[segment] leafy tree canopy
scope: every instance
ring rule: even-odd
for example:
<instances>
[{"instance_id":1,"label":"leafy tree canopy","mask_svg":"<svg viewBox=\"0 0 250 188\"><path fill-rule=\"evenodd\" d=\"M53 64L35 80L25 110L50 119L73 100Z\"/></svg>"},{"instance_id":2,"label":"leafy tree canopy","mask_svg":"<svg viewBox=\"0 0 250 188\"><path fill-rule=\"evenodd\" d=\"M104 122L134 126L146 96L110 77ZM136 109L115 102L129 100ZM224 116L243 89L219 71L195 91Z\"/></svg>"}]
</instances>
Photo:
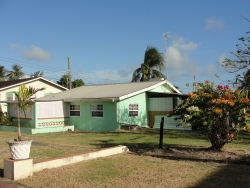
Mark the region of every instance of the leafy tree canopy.
<instances>
[{"instance_id":1,"label":"leafy tree canopy","mask_svg":"<svg viewBox=\"0 0 250 188\"><path fill-rule=\"evenodd\" d=\"M57 81L58 84L63 86L69 89L69 78L67 74L66 74L62 76L59 81ZM79 87L85 85L85 84L82 79L75 79L75 80L71 82L73 87L74 88Z\"/></svg>"},{"instance_id":2,"label":"leafy tree canopy","mask_svg":"<svg viewBox=\"0 0 250 188\"><path fill-rule=\"evenodd\" d=\"M73 88L79 87L85 85L85 84L82 79L75 79L72 83Z\"/></svg>"}]
</instances>

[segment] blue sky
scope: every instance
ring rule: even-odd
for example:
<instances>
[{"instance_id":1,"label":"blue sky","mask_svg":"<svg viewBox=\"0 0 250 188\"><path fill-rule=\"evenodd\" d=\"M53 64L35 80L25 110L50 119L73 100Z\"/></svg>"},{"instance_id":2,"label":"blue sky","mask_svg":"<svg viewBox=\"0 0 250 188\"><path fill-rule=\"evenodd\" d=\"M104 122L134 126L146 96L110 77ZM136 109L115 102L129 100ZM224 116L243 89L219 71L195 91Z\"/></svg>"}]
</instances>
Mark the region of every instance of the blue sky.
<instances>
[{"instance_id":1,"label":"blue sky","mask_svg":"<svg viewBox=\"0 0 250 188\"><path fill-rule=\"evenodd\" d=\"M87 84L97 84L131 82L132 72L142 64L147 45L155 47L165 55L166 68L163 72L171 83L179 87L184 94L192 90L192 85L195 75L197 83L209 80L222 85L226 80L235 78L235 74L229 74L216 63L227 57L231 57L230 52L235 51L238 38L246 35L250 25L242 16L249 17L250 0L177 0L173 1L167 0L105 0L76 0L72 1L66 0L62 1L56 0L29 1L19 0L0 0L0 64L10 71L13 64L18 64L22 66L24 72L28 75L37 71L43 71L46 78L57 82L62 75L67 73L68 65L68 57L70 57L71 69L73 80L80 78ZM163 33L168 33L169 37L164 40ZM185 85L189 83L189 88ZM219 75L218 79L215 74Z\"/></svg>"}]
</instances>

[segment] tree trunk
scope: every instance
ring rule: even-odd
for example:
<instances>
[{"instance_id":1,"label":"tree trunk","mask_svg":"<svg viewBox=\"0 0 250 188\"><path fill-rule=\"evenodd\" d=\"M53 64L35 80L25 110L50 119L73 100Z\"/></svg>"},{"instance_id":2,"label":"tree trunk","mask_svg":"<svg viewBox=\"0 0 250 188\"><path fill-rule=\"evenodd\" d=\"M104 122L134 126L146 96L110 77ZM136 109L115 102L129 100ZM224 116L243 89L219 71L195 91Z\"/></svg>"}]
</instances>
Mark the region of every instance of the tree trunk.
<instances>
[{"instance_id":1,"label":"tree trunk","mask_svg":"<svg viewBox=\"0 0 250 188\"><path fill-rule=\"evenodd\" d=\"M228 142L229 138L229 115L227 112L225 119L223 120L215 120L215 123L212 129L208 134L208 136L210 140L212 147L211 145L211 149L217 151L221 151L225 144Z\"/></svg>"},{"instance_id":2,"label":"tree trunk","mask_svg":"<svg viewBox=\"0 0 250 188\"><path fill-rule=\"evenodd\" d=\"M23 140L21 138L20 123L20 110L18 106L18 141L19 141Z\"/></svg>"}]
</instances>

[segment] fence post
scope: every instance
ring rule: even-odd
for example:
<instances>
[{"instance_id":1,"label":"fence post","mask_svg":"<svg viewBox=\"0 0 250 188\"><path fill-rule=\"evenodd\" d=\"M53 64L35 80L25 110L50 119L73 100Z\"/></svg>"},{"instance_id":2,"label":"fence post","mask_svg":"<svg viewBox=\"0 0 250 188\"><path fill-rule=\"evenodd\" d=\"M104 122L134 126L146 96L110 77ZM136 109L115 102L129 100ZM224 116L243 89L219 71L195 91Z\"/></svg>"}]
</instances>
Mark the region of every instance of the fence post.
<instances>
[{"instance_id":1,"label":"fence post","mask_svg":"<svg viewBox=\"0 0 250 188\"><path fill-rule=\"evenodd\" d=\"M164 117L161 118L160 129L160 137L159 144L159 148L162 148L163 144L163 133L164 121Z\"/></svg>"}]
</instances>

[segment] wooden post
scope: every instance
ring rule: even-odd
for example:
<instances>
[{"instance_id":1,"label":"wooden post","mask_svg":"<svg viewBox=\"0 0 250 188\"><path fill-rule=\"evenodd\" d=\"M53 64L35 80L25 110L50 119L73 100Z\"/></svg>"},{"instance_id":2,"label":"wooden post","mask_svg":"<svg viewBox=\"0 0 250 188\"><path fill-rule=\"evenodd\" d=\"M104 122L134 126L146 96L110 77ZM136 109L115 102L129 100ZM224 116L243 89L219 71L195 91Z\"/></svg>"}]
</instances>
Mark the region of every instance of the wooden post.
<instances>
[{"instance_id":1,"label":"wooden post","mask_svg":"<svg viewBox=\"0 0 250 188\"><path fill-rule=\"evenodd\" d=\"M163 144L163 133L164 121L164 117L161 118L160 129L160 137L159 144L159 148L162 148Z\"/></svg>"}]
</instances>

